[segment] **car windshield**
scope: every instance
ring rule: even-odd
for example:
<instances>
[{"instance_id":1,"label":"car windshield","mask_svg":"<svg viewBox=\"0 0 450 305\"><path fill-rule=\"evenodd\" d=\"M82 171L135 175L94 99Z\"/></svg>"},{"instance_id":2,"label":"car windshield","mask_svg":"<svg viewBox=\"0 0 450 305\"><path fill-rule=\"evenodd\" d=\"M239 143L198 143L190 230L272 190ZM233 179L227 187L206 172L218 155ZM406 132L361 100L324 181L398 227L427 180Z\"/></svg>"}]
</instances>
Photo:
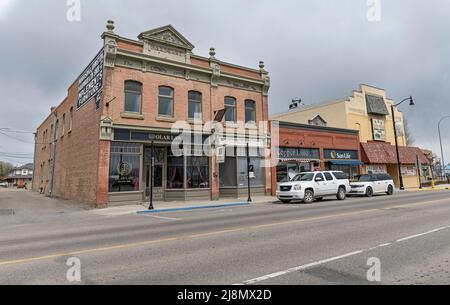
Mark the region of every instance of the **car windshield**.
<instances>
[{"instance_id":1,"label":"car windshield","mask_svg":"<svg viewBox=\"0 0 450 305\"><path fill-rule=\"evenodd\" d=\"M373 180L371 176L369 175L363 175L356 177L356 181L359 182L371 182Z\"/></svg>"},{"instance_id":2,"label":"car windshield","mask_svg":"<svg viewBox=\"0 0 450 305\"><path fill-rule=\"evenodd\" d=\"M293 178L292 181L296 182L301 181L313 181L314 175L314 173L303 173L305 174L300 174Z\"/></svg>"}]
</instances>

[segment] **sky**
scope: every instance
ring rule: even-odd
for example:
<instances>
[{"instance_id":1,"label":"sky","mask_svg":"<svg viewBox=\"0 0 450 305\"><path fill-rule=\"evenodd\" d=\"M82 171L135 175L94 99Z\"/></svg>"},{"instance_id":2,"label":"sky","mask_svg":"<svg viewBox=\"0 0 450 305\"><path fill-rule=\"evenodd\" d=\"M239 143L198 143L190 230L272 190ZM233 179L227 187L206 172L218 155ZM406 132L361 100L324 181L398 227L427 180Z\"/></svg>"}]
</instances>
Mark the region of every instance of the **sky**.
<instances>
[{"instance_id":1,"label":"sky","mask_svg":"<svg viewBox=\"0 0 450 305\"><path fill-rule=\"evenodd\" d=\"M450 113L450 0L425 1L421 0L231 0L224 1L196 0L0 0L0 160L19 164L31 162L34 148L32 133L49 113L51 106L58 105L64 98L70 85L94 57L103 44L100 37L109 18L116 22L116 34L135 39L139 33L164 25L171 24L196 46L193 53L208 57L209 48L214 47L220 60L254 68L263 60L271 76L270 105L271 115L287 109L293 98L301 98L306 105L348 96L363 83L386 89L388 97L398 101L412 94L416 103L416 107L400 106L407 118L417 146L433 150L440 155L437 125L438 119ZM442 123L445 160L450 162L450 119ZM80 1L80 18L67 18L68 13Z\"/></svg>"}]
</instances>

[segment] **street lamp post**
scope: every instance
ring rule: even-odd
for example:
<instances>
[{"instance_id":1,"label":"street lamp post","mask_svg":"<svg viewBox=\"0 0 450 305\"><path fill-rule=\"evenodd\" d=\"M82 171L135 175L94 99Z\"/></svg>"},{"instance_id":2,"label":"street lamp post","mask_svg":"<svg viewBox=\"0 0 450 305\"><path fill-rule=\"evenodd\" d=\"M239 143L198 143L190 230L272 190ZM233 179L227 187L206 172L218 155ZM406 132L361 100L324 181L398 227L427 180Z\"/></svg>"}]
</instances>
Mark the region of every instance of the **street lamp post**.
<instances>
[{"instance_id":1,"label":"street lamp post","mask_svg":"<svg viewBox=\"0 0 450 305\"><path fill-rule=\"evenodd\" d=\"M442 172L445 179L446 173L446 167L444 157L444 153L442 141L441 128L441 123L446 119L450 118L450 115L446 116L443 116L445 117L441 118L438 124L438 128L440 144L441 154Z\"/></svg>"},{"instance_id":2,"label":"street lamp post","mask_svg":"<svg viewBox=\"0 0 450 305\"><path fill-rule=\"evenodd\" d=\"M401 163L399 150L398 139L397 128L395 118L395 109L399 106L404 102L409 100L410 102L410 106L414 106L415 104L413 99L412 96L401 101L400 103L391 105L391 109L393 124L395 140L396 151L397 157L397 163L399 175L400 186L400 190L405 190L402 172L401 167Z\"/></svg>"}]
</instances>

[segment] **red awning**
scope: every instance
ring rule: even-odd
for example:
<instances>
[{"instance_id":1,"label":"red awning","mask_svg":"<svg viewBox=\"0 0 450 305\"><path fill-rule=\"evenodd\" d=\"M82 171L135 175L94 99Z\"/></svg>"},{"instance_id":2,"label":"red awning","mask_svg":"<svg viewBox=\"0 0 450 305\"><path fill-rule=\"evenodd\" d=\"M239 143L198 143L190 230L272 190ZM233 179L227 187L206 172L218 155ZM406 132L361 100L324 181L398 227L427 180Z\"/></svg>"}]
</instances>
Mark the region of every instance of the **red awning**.
<instances>
[{"instance_id":1,"label":"red awning","mask_svg":"<svg viewBox=\"0 0 450 305\"><path fill-rule=\"evenodd\" d=\"M379 142L371 142L367 143L361 143L362 149L362 158L364 163L369 164L397 164L397 159L395 146L391 145L387 143ZM419 161L423 164L429 164L429 160L425 155L420 148L414 147L399 147L399 152L400 156L401 164L415 164L417 161L417 156L419 157Z\"/></svg>"}]
</instances>

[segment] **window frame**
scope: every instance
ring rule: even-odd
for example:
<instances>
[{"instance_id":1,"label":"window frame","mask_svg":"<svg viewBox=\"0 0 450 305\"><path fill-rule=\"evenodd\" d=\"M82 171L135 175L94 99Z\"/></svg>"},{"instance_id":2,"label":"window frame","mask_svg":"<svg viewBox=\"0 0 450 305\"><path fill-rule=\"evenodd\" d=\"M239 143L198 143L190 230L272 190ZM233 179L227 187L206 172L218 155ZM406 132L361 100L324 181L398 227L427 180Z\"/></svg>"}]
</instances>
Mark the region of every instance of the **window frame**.
<instances>
[{"instance_id":1,"label":"window frame","mask_svg":"<svg viewBox=\"0 0 450 305\"><path fill-rule=\"evenodd\" d=\"M127 113L138 114L142 114L142 109L143 89L143 85L141 82L134 80L126 80L124 83L124 112ZM140 97L139 99L139 103L138 108L139 106L139 111L131 111L127 110L127 93L133 94L137 94L138 93ZM133 83L134 84L138 84L140 87L140 92L132 90L127 89L127 83L129 84Z\"/></svg>"},{"instance_id":2,"label":"window frame","mask_svg":"<svg viewBox=\"0 0 450 305\"><path fill-rule=\"evenodd\" d=\"M248 124L256 124L257 122L256 106L256 102L254 100L248 99L246 100L245 101L245 123ZM247 110L249 110L249 109L253 112L254 117L254 121L250 120L248 120L247 115ZM248 104L252 104L252 108L250 109L250 107L247 106Z\"/></svg>"},{"instance_id":3,"label":"window frame","mask_svg":"<svg viewBox=\"0 0 450 305\"><path fill-rule=\"evenodd\" d=\"M72 106L69 111L69 126L68 133L70 133L72 131L73 127L73 112L74 108Z\"/></svg>"},{"instance_id":4,"label":"window frame","mask_svg":"<svg viewBox=\"0 0 450 305\"><path fill-rule=\"evenodd\" d=\"M158 89L158 117L165 118L174 118L175 102L174 104L175 96L175 89L169 86L159 86ZM168 99L172 100L171 101L171 115L163 114L161 114L161 110L160 108L161 98ZM171 96L163 95L161 93L161 89L164 89L162 88L170 89L172 94Z\"/></svg>"},{"instance_id":5,"label":"window frame","mask_svg":"<svg viewBox=\"0 0 450 305\"><path fill-rule=\"evenodd\" d=\"M193 90L189 91L188 92L188 119L193 120L202 120L203 118L203 95L201 92ZM191 103L199 104L200 106L200 117L198 118L195 117L195 113L194 112L194 117L191 117L190 114L191 111L190 110ZM190 93L198 94L199 96L199 100L191 99L190 95L192 94Z\"/></svg>"},{"instance_id":6,"label":"window frame","mask_svg":"<svg viewBox=\"0 0 450 305\"><path fill-rule=\"evenodd\" d=\"M224 99L224 107L226 110L226 112L224 118L226 123L236 123L237 121L237 99L234 97L230 96L226 96ZM227 118L228 110L232 108L233 110L234 108L233 114L234 120L232 121L228 121ZM226 102L229 101L232 100L234 101L234 105L232 106Z\"/></svg>"}]
</instances>

